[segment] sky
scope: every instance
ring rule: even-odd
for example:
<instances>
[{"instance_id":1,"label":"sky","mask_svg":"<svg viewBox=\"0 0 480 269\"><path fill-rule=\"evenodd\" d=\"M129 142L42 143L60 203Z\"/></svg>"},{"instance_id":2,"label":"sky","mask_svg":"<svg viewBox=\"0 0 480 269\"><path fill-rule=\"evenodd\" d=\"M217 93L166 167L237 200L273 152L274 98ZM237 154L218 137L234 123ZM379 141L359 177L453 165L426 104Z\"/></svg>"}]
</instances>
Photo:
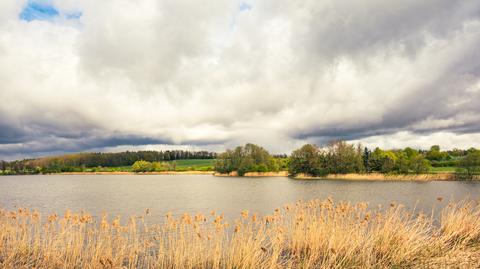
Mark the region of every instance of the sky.
<instances>
[{"instance_id":1,"label":"sky","mask_svg":"<svg viewBox=\"0 0 480 269\"><path fill-rule=\"evenodd\" d=\"M83 151L112 151L167 148L220 151L248 142L260 144L273 153L286 153L306 143L322 144L335 139L342 139L371 147L400 148L408 146L424 149L438 143L443 149L480 147L480 0L422 0L387 1L314 0L296 1L274 0L222 0L200 1L176 0L1 0L0 8L0 159L8 160Z\"/></svg>"}]
</instances>

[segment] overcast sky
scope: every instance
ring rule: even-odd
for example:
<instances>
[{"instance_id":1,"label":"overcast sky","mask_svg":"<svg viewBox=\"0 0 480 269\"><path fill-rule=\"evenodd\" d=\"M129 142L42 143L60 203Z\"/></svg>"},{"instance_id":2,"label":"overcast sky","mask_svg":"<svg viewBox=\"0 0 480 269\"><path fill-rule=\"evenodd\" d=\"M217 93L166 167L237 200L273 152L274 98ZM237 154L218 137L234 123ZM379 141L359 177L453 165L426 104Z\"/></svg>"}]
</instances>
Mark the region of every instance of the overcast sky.
<instances>
[{"instance_id":1,"label":"overcast sky","mask_svg":"<svg viewBox=\"0 0 480 269\"><path fill-rule=\"evenodd\" d=\"M374 0L355 1L347 0L265 0L261 1L119 0L0 0L0 159L13 159L80 151L182 148L221 150L246 142L258 143L274 153L287 153L306 142L321 144L336 138L387 148L410 146L425 148L438 143L444 148L480 146L480 0L408 0L396 1Z\"/></svg>"}]
</instances>

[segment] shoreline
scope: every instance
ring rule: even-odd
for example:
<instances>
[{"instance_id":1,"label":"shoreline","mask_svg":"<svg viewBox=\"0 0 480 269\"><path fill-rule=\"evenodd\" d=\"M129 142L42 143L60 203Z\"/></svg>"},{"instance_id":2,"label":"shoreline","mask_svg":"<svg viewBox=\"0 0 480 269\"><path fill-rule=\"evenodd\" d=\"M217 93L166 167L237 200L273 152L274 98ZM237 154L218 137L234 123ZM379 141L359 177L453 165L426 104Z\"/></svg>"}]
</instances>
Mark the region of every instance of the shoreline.
<instances>
[{"instance_id":1,"label":"shoreline","mask_svg":"<svg viewBox=\"0 0 480 269\"><path fill-rule=\"evenodd\" d=\"M447 173L413 174L383 174L379 173L361 174L349 173L351 174L331 174L321 177L317 177L301 174L290 178L298 180L336 180L359 181L441 181L463 181L456 178L456 173ZM212 171L174 171L152 172L139 172L118 171L116 172L65 172L61 173L39 174L37 175L211 175L217 177L239 177L235 171L228 174L223 174ZM288 171L280 171L278 172L248 172L242 177L250 178L273 177L289 177ZM477 176L469 181L480 181L480 176Z\"/></svg>"},{"instance_id":2,"label":"shoreline","mask_svg":"<svg viewBox=\"0 0 480 269\"><path fill-rule=\"evenodd\" d=\"M216 173L213 171L174 171L152 172L141 172L139 173L137 172L119 171L117 172L66 172L60 173L42 174L45 175L213 175Z\"/></svg>"},{"instance_id":3,"label":"shoreline","mask_svg":"<svg viewBox=\"0 0 480 269\"><path fill-rule=\"evenodd\" d=\"M243 177L288 177L288 171L280 171L278 172L247 172ZM223 173L214 173L214 176L221 177L239 177L237 172L232 172L227 174Z\"/></svg>"},{"instance_id":4,"label":"shoreline","mask_svg":"<svg viewBox=\"0 0 480 269\"><path fill-rule=\"evenodd\" d=\"M321 177L315 177L302 174L290 178L298 180L334 180L357 181L425 181L423 182L432 181L463 181L458 179L455 173L444 172L446 173L413 174L384 174L380 173L360 174L353 173L345 174L331 174ZM279 172L248 172L243 176L249 178L258 177L289 177L287 170ZM214 174L214 176L225 177L238 177L236 171L228 174ZM475 178L469 181L480 181L480 176L476 176Z\"/></svg>"},{"instance_id":5,"label":"shoreline","mask_svg":"<svg viewBox=\"0 0 480 269\"><path fill-rule=\"evenodd\" d=\"M464 179L458 178L458 175L454 173L450 173L441 173L419 174L383 174L379 173L363 174L331 174L324 177L313 177L309 176L301 175L296 176L295 179L304 180L337 180L360 181L421 181L425 182L434 181L468 181L466 182L480 181L480 175L477 175L470 179Z\"/></svg>"},{"instance_id":6,"label":"shoreline","mask_svg":"<svg viewBox=\"0 0 480 269\"><path fill-rule=\"evenodd\" d=\"M330 174L326 176L322 177L314 177L300 174L295 177L296 179L305 180L339 180L362 181L459 181L457 178L455 173L416 174L383 174L379 173L361 174L352 173L348 174ZM478 180L478 178L475 179Z\"/></svg>"},{"instance_id":7,"label":"shoreline","mask_svg":"<svg viewBox=\"0 0 480 269\"><path fill-rule=\"evenodd\" d=\"M224 174L218 173L214 171L196 171L193 170L189 171L174 171L152 172L131 172L127 171L105 172L64 172L60 173L40 174L38 175L212 175L218 177L238 177L238 173L234 172L228 174ZM288 171L281 171L279 172L249 172L244 175L244 177L288 177Z\"/></svg>"}]
</instances>

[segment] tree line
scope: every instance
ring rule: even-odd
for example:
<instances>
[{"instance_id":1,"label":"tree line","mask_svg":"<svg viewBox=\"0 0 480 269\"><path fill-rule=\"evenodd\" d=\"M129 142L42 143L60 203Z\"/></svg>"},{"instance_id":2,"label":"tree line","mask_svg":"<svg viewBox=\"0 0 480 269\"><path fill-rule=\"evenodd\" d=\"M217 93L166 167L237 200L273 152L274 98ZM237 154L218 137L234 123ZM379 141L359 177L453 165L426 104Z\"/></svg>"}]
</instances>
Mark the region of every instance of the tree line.
<instances>
[{"instance_id":1,"label":"tree line","mask_svg":"<svg viewBox=\"0 0 480 269\"><path fill-rule=\"evenodd\" d=\"M59 156L20 160L8 162L4 161L0 161L0 171L4 174L25 174L46 173L69 172L82 172L85 168L102 167L114 167L131 166L137 161L160 162L189 159L215 159L217 154L213 152L202 151L168 150L166 151L130 151L115 153L82 153L70 154Z\"/></svg>"},{"instance_id":2,"label":"tree line","mask_svg":"<svg viewBox=\"0 0 480 269\"><path fill-rule=\"evenodd\" d=\"M306 174L313 176L324 176L330 174L365 173L379 172L380 173L397 173L401 174L412 173L419 174L428 172L431 166L430 161L426 159L425 155L416 150L409 148L402 150L383 150L377 147L372 151L359 145L354 145L341 141L333 142L322 148L317 147L316 145L308 144L293 152L290 159L289 171L291 175Z\"/></svg>"},{"instance_id":3,"label":"tree line","mask_svg":"<svg viewBox=\"0 0 480 269\"><path fill-rule=\"evenodd\" d=\"M275 172L288 170L291 175L305 174L315 176L322 176L330 174L363 173L384 173L413 174L428 173L432 167L456 167L459 178L470 178L480 174L480 150L473 148L462 150L458 149L442 151L438 145L434 145L428 150L419 150L408 147L403 149L385 150L378 148L370 149L359 144L355 145L342 141L335 141L322 146L307 144L294 151L289 156L285 154L273 155L259 145L247 144L220 154L204 151L184 151L180 150L166 151L146 151L111 153L81 153L8 162L0 160L0 174L25 174L71 172L81 172L88 168L109 167L131 167L133 171L154 171L175 170L176 163L168 161L195 159L216 159L213 169L217 172L222 173L236 172L241 176L249 172Z\"/></svg>"},{"instance_id":4,"label":"tree line","mask_svg":"<svg viewBox=\"0 0 480 269\"><path fill-rule=\"evenodd\" d=\"M290 175L306 174L313 176L325 176L329 174L339 174L356 173L415 174L428 173L432 167L453 166L457 167L457 174L466 178L480 174L480 151L476 149L441 151L438 145L433 146L428 150L419 150L408 147L404 149L383 150L378 147L372 150L359 144L358 145L350 144L344 141L335 141L321 147L311 144L307 144L292 152L288 158L276 157L271 155L262 147L252 144L241 146L218 155L215 166L215 171L222 173L229 173L235 171L241 176L248 172L266 172L284 170L288 170Z\"/></svg>"}]
</instances>

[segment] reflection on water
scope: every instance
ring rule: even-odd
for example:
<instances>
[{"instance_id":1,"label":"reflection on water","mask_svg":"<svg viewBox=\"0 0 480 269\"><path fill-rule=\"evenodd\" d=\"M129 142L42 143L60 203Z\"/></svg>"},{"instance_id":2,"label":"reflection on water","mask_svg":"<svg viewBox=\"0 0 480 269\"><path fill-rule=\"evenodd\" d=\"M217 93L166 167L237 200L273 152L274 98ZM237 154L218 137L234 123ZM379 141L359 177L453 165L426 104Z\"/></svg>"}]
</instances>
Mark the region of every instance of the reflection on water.
<instances>
[{"instance_id":1,"label":"reflection on water","mask_svg":"<svg viewBox=\"0 0 480 269\"><path fill-rule=\"evenodd\" d=\"M213 210L224 213L227 218L237 217L244 208L262 214L267 214L284 204L301 200L333 198L336 202L341 200L354 202L365 201L373 205L395 202L427 211L431 211L432 207L437 210L448 203L452 199L480 199L480 183L474 182L402 182L318 180L314 181L304 181L285 178L251 178L217 177L206 175L86 175L79 176L47 175L45 176L18 176L0 177L0 208L12 209L22 207L35 208L45 213L61 213L68 209L78 211L83 209L95 215L107 212L112 215L128 216L142 214L148 207L153 221L161 220L168 211L174 214L203 212L207 213ZM438 196L444 198L441 202L437 200Z\"/></svg>"}]
</instances>

